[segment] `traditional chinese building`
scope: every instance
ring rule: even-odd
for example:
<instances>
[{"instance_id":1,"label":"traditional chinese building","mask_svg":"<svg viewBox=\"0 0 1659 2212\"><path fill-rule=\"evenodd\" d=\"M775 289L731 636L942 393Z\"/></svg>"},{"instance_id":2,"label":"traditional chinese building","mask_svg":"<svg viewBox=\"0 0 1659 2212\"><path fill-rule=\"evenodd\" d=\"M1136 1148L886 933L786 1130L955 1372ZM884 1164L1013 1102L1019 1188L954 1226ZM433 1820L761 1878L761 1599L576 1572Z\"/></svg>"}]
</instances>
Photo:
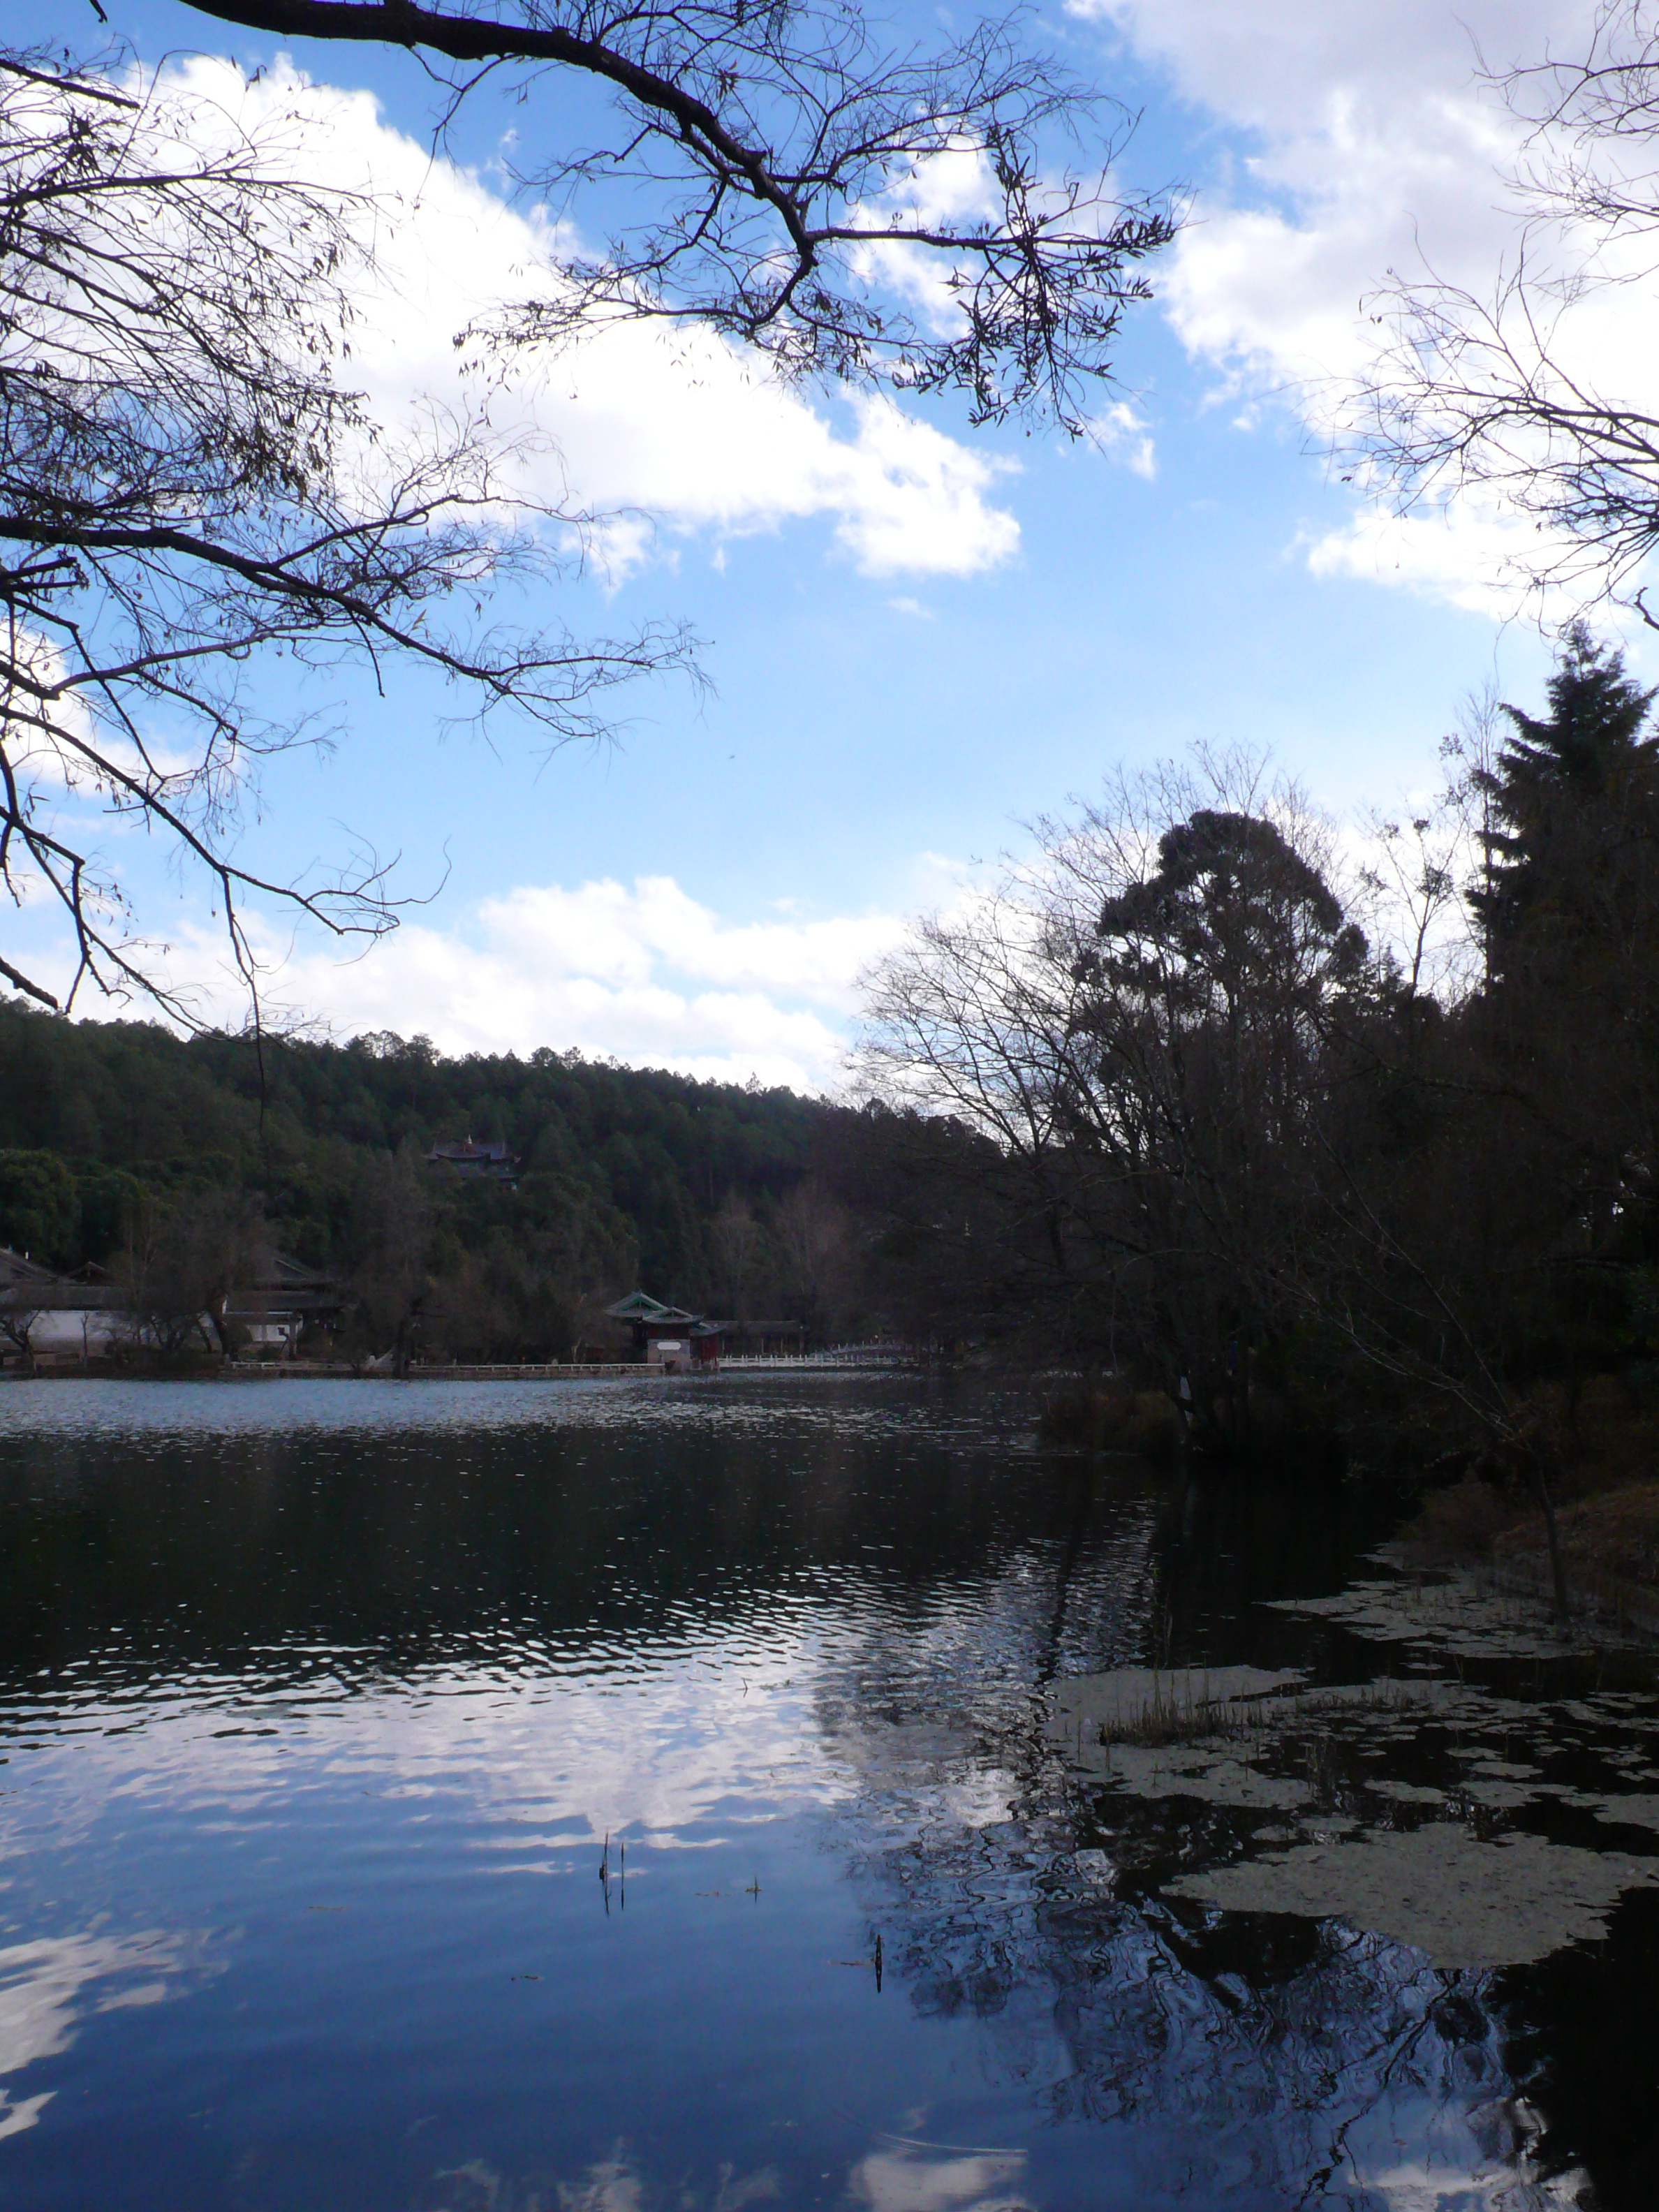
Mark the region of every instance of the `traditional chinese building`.
<instances>
[{"instance_id":1,"label":"traditional chinese building","mask_svg":"<svg viewBox=\"0 0 1659 2212\"><path fill-rule=\"evenodd\" d=\"M616 1356L643 1362L669 1373L710 1365L719 1356L723 1325L686 1310L659 1302L640 1291L607 1308L600 1320L607 1326L587 1332L588 1345L609 1334Z\"/></svg>"},{"instance_id":2,"label":"traditional chinese building","mask_svg":"<svg viewBox=\"0 0 1659 2212\"><path fill-rule=\"evenodd\" d=\"M459 1143L435 1144L425 1157L428 1164L446 1168L466 1176L483 1176L509 1182L516 1177L520 1164L519 1158L511 1152L504 1139L478 1141L469 1135Z\"/></svg>"}]
</instances>

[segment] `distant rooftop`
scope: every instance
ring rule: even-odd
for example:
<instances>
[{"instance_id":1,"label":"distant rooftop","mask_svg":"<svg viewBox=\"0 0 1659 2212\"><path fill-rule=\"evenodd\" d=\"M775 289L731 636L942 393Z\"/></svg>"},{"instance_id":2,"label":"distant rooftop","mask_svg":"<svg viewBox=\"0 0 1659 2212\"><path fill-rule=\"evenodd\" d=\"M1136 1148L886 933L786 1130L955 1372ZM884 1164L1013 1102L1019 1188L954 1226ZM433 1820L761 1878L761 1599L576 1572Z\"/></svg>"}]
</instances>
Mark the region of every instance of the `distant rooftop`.
<instances>
[{"instance_id":1,"label":"distant rooftop","mask_svg":"<svg viewBox=\"0 0 1659 2212\"><path fill-rule=\"evenodd\" d=\"M434 1144L427 1155L428 1164L446 1166L466 1173L478 1173L509 1179L517 1170L520 1162L503 1139L477 1140L470 1134L459 1142Z\"/></svg>"},{"instance_id":2,"label":"distant rooftop","mask_svg":"<svg viewBox=\"0 0 1659 2212\"><path fill-rule=\"evenodd\" d=\"M690 1324L700 1318L689 1310L661 1303L637 1291L605 1310L608 1316L623 1320Z\"/></svg>"}]
</instances>

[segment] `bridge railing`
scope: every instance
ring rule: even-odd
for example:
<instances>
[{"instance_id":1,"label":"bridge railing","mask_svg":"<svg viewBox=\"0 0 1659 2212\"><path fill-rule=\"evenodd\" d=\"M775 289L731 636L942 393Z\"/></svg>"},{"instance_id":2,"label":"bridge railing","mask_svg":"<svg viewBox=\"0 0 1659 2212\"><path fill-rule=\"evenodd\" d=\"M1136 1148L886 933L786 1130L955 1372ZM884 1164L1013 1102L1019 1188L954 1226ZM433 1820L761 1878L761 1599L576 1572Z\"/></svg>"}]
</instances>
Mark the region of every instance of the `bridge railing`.
<instances>
[{"instance_id":1,"label":"bridge railing","mask_svg":"<svg viewBox=\"0 0 1659 2212\"><path fill-rule=\"evenodd\" d=\"M832 1366L890 1365L906 1364L913 1356L909 1347L901 1343L882 1340L824 1347L812 1352L749 1354L721 1354L718 1364L722 1370L749 1368L807 1368Z\"/></svg>"}]
</instances>

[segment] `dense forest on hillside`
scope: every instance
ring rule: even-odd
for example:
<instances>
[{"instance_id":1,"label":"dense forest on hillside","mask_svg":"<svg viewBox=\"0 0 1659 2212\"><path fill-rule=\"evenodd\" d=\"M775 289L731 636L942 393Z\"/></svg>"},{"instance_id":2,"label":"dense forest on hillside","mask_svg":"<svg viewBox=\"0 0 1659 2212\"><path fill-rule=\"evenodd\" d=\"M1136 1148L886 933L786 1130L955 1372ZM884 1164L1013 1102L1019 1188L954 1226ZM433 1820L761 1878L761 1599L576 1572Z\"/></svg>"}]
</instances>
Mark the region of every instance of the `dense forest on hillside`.
<instances>
[{"instance_id":1,"label":"dense forest on hillside","mask_svg":"<svg viewBox=\"0 0 1659 2212\"><path fill-rule=\"evenodd\" d=\"M343 1045L210 1034L185 1039L154 1022L67 1022L10 1000L0 1002L0 1240L57 1267L132 1265L135 1250L160 1247L175 1272L209 1279L248 1267L262 1244L346 1282L369 1341L388 1334L411 1304L424 1312L428 1339L471 1357L567 1356L574 1334L595 1307L636 1287L731 1316L787 1318L817 1333L859 1318L868 1231L839 1195L861 1116L810 1097L586 1061L574 1053L446 1059L425 1040L374 1034ZM520 1164L512 1185L427 1164L430 1147L468 1137L504 1140Z\"/></svg>"}]
</instances>

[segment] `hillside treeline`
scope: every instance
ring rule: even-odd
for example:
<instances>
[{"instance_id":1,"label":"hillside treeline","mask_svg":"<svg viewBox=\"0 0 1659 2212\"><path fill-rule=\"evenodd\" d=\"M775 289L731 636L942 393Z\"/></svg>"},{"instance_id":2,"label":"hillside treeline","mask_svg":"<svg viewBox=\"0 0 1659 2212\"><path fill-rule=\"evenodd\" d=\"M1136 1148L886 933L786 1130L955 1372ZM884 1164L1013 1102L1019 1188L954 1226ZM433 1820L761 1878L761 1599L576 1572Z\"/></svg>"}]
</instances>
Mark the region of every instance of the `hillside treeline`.
<instances>
[{"instance_id":1,"label":"hillside treeline","mask_svg":"<svg viewBox=\"0 0 1659 2212\"><path fill-rule=\"evenodd\" d=\"M872 1010L868 1079L935 1116L931 1168L908 1179L915 1264L951 1292L964 1328L1067 1346L1183 1408L1192 1432L1231 1455L1285 1432L1348 1424L1366 1407L1437 1412L1441 1426L1543 1482L1589 1378L1615 1375L1634 1394L1659 1375L1659 763L1649 694L1629 680L1620 658L1577 629L1563 649L1541 715L1508 707L1456 752L1441 805L1407 823L1376 823L1362 854L1249 763L1213 758L1118 786L1103 805L1041 828L1036 854L981 901L922 925L882 975Z\"/></svg>"},{"instance_id":2,"label":"hillside treeline","mask_svg":"<svg viewBox=\"0 0 1659 2212\"><path fill-rule=\"evenodd\" d=\"M425 1039L374 1034L343 1045L209 1034L185 1039L157 1024L72 1022L0 1001L0 1241L64 1270L96 1262L130 1284L159 1341L258 1273L274 1253L337 1277L344 1290L343 1348L382 1351L416 1333L427 1351L480 1359L565 1357L599 1307L635 1288L737 1319L787 1321L817 1335L857 1324L869 1303L868 1267L879 1228L848 1202L848 1153L864 1117L811 1098L585 1061L574 1053L445 1058ZM469 1137L504 1140L520 1163L513 1185L428 1164L431 1146Z\"/></svg>"}]
</instances>

